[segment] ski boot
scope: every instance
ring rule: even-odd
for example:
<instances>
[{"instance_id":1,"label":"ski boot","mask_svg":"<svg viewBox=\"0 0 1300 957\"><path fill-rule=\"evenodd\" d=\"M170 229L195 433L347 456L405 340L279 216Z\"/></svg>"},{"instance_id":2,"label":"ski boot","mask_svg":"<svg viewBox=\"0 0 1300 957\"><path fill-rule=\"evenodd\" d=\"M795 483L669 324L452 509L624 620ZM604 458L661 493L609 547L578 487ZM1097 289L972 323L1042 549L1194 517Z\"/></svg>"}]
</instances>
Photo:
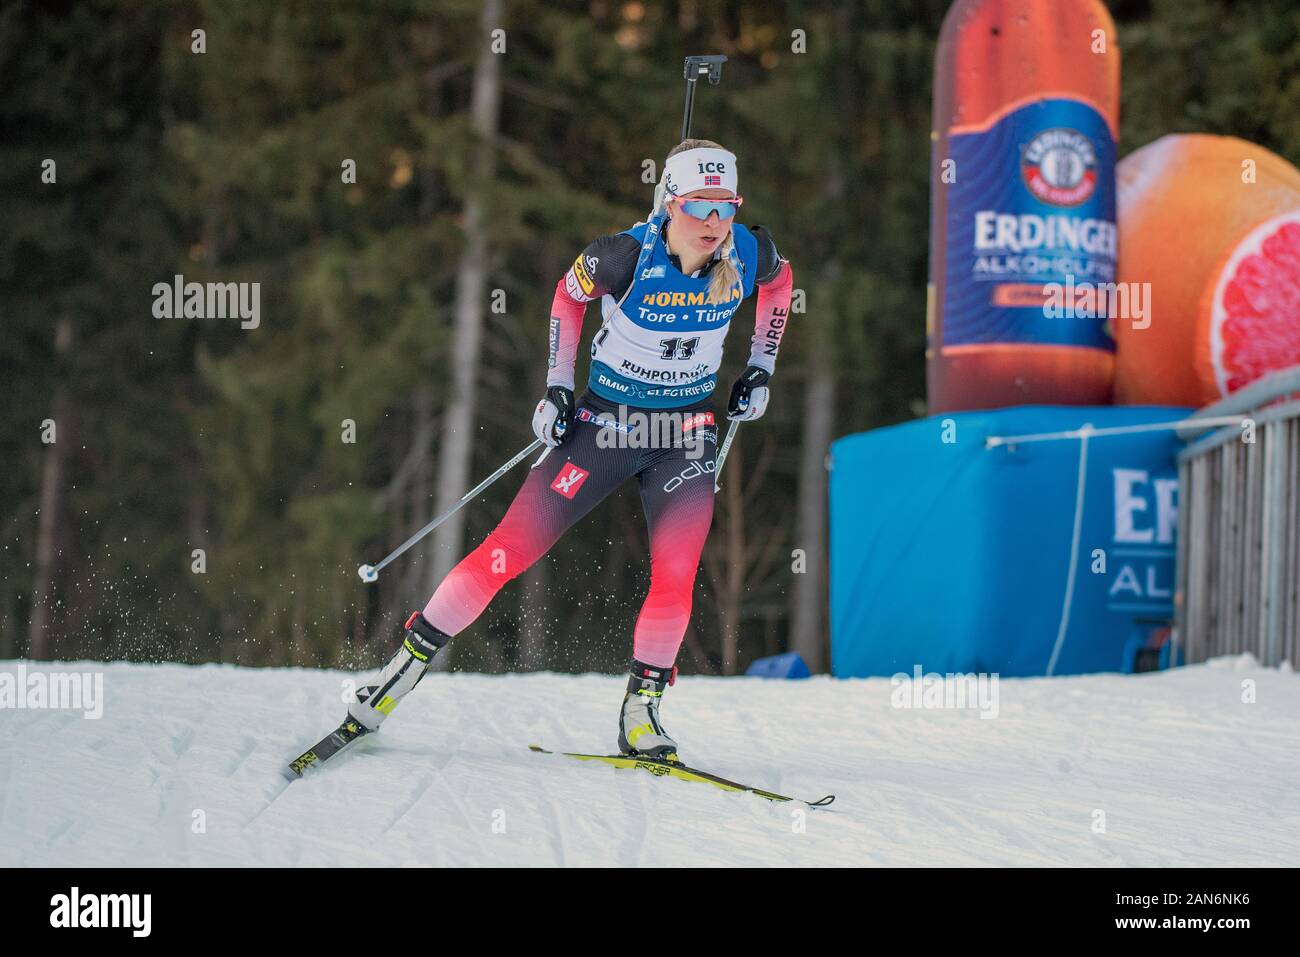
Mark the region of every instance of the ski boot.
<instances>
[{"instance_id":1,"label":"ski boot","mask_svg":"<svg viewBox=\"0 0 1300 957\"><path fill-rule=\"evenodd\" d=\"M348 710L349 716L365 729L362 734L375 731L405 695L415 688L426 673L433 657L452 637L431 625L418 610L412 614L405 624L406 633L402 645L383 667L376 683L359 688Z\"/></svg>"},{"instance_id":2,"label":"ski boot","mask_svg":"<svg viewBox=\"0 0 1300 957\"><path fill-rule=\"evenodd\" d=\"M664 689L675 682L676 668L666 669L645 664L633 659L631 673L620 715L618 743L621 753L631 756L644 756L678 763L677 745L660 724L659 708Z\"/></svg>"}]
</instances>

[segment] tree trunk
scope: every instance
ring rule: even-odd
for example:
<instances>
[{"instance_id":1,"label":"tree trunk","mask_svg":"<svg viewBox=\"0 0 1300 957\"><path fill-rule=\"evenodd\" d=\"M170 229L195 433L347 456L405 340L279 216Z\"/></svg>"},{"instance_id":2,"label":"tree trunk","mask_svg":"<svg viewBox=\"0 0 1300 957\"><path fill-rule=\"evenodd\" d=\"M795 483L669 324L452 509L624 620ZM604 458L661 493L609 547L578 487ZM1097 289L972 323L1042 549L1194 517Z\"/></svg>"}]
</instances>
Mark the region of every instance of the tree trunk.
<instances>
[{"instance_id":1,"label":"tree trunk","mask_svg":"<svg viewBox=\"0 0 1300 957\"><path fill-rule=\"evenodd\" d=\"M547 629L546 624L551 618L549 595L550 580L548 562L543 558L533 564L523 576L518 621L518 639L517 664L520 670L533 671L542 669L546 665L545 642ZM533 365L532 394L540 396L545 392L546 367L539 362Z\"/></svg>"},{"instance_id":2,"label":"tree trunk","mask_svg":"<svg viewBox=\"0 0 1300 957\"><path fill-rule=\"evenodd\" d=\"M688 625L685 633L683 644L691 656L696 674L710 674L712 669L708 656L699 639L698 634L693 622Z\"/></svg>"},{"instance_id":3,"label":"tree trunk","mask_svg":"<svg viewBox=\"0 0 1300 957\"><path fill-rule=\"evenodd\" d=\"M797 545L805 550L807 567L795 582L791 644L814 674L826 671L829 645L827 514L827 478L825 463L833 430L836 362L833 304L822 302L807 328L810 336L803 409L803 441L800 454L799 499L797 505ZM834 13L838 28L832 70L845 97L857 96L851 40L859 26L854 8L845 4ZM840 128L828 157L822 190L833 208L842 208L847 190L845 167L857 144L847 123ZM823 297L835 296L835 285L842 271L842 254L837 246L825 263L818 285Z\"/></svg>"},{"instance_id":4,"label":"tree trunk","mask_svg":"<svg viewBox=\"0 0 1300 957\"><path fill-rule=\"evenodd\" d=\"M4 600L4 607L0 611L0 661L16 658L16 641L14 627L14 623L10 609L12 602L12 594L6 589L0 596L0 600Z\"/></svg>"},{"instance_id":5,"label":"tree trunk","mask_svg":"<svg viewBox=\"0 0 1300 957\"><path fill-rule=\"evenodd\" d=\"M289 660L283 663L291 666L310 667L318 665L311 653L308 640L306 625L307 610L306 605L306 579L304 575L295 586L294 602L291 622L292 650L287 656Z\"/></svg>"},{"instance_id":6,"label":"tree trunk","mask_svg":"<svg viewBox=\"0 0 1300 957\"><path fill-rule=\"evenodd\" d=\"M827 477L825 465L834 424L834 358L826 332L820 326L812 331L803 406L803 440L801 449L796 544L806 552L805 572L795 577L791 646L815 674L826 670L828 607L827 574Z\"/></svg>"},{"instance_id":7,"label":"tree trunk","mask_svg":"<svg viewBox=\"0 0 1300 957\"><path fill-rule=\"evenodd\" d=\"M490 50L490 33L502 25L502 0L484 0L480 20L479 53L474 72L471 106L472 126L476 138L474 166L478 182L467 195L464 214L465 246L458 265L454 307L454 326L451 353L451 390L439 447L436 507L438 513L454 504L470 487L476 383L482 345L489 233L485 221L485 191L495 172L495 139L498 127L501 86L501 57ZM431 593L462 556L465 514L462 509L434 532L427 590ZM455 653L455 643L434 659L436 668L448 668Z\"/></svg>"},{"instance_id":8,"label":"tree trunk","mask_svg":"<svg viewBox=\"0 0 1300 957\"><path fill-rule=\"evenodd\" d=\"M728 474L730 480L724 487L727 505L726 520L726 539L727 547L726 582L719 602L722 613L721 630L722 674L735 675L737 666L742 592L747 561L745 542L744 506L742 485L745 474L741 447L738 435L729 453L728 461L732 462L733 467Z\"/></svg>"},{"instance_id":9,"label":"tree trunk","mask_svg":"<svg viewBox=\"0 0 1300 957\"><path fill-rule=\"evenodd\" d=\"M50 607L53 600L56 573L55 560L60 550L59 523L67 464L67 451L71 438L65 381L61 376L55 388L51 417L55 423L55 440L46 450L42 477L34 559L35 573L33 584L27 656L41 661L50 657L52 648L49 631L51 622ZM60 366L72 343L72 328L70 320L62 317L56 326L55 341L56 353Z\"/></svg>"},{"instance_id":10,"label":"tree trunk","mask_svg":"<svg viewBox=\"0 0 1300 957\"><path fill-rule=\"evenodd\" d=\"M18 654L20 624L15 609L17 595L21 593L21 585L9 577L0 582L0 661L14 659ZM15 515L6 526L0 537L9 538L9 528L19 516Z\"/></svg>"},{"instance_id":11,"label":"tree trunk","mask_svg":"<svg viewBox=\"0 0 1300 957\"><path fill-rule=\"evenodd\" d=\"M434 449L413 449L408 453L416 456L416 464L411 474L405 497L408 508L395 508L394 512L402 518L403 526L395 532L392 539L394 546L432 519L434 502L433 473ZM430 575L429 564L433 560L432 549L415 550L401 572L399 594L394 596L397 600L418 603L421 609L429 594L420 594ZM412 432L412 442L425 445L435 433L435 406L432 386L421 382L413 391L414 426ZM402 501L403 495L400 489L395 497L395 502Z\"/></svg>"}]
</instances>

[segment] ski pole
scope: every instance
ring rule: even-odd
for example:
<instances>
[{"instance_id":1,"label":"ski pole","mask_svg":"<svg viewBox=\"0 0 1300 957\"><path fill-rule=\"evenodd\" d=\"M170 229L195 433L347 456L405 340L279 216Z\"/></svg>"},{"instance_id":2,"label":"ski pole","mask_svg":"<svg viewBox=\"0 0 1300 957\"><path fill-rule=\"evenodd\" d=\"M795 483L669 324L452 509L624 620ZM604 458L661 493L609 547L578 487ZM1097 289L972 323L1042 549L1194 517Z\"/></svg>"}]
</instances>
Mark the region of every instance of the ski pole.
<instances>
[{"instance_id":1,"label":"ski pole","mask_svg":"<svg viewBox=\"0 0 1300 957\"><path fill-rule=\"evenodd\" d=\"M697 81L701 77L706 77L711 86L720 84L722 67L727 60L726 55L698 55L685 57L684 74L686 82L685 101L681 140L689 139ZM718 480L735 433L738 422L733 420L718 456L715 471L715 494L719 489ZM660 222L652 225L651 231L657 232ZM639 275L642 264L639 260L635 275ZM649 248L643 251L642 259L647 258ZM652 245L653 240L648 231L647 238Z\"/></svg>"},{"instance_id":2,"label":"ski pole","mask_svg":"<svg viewBox=\"0 0 1300 957\"><path fill-rule=\"evenodd\" d=\"M363 564L358 569L358 575L364 582L372 583L377 580L379 571L432 531L469 501L490 486L543 443L540 439L536 439L523 449L478 485L468 492L455 504L427 524L376 565Z\"/></svg>"},{"instance_id":3,"label":"ski pole","mask_svg":"<svg viewBox=\"0 0 1300 957\"><path fill-rule=\"evenodd\" d=\"M720 490L720 475L738 426L740 422L734 419L730 424L729 428L718 455L715 470L715 493Z\"/></svg>"}]
</instances>

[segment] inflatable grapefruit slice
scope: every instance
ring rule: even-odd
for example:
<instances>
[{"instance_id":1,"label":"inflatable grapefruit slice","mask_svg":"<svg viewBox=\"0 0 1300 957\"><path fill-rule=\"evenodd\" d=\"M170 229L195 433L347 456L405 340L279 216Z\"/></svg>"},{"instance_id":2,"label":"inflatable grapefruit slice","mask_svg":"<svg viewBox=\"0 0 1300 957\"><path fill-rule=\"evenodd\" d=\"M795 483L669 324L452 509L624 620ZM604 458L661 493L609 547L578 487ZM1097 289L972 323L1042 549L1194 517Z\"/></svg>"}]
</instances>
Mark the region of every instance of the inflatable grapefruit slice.
<instances>
[{"instance_id":1,"label":"inflatable grapefruit slice","mask_svg":"<svg viewBox=\"0 0 1300 957\"><path fill-rule=\"evenodd\" d=\"M1275 370L1300 364L1300 212L1292 212L1264 222L1254 229L1230 252L1214 286L1211 308L1200 312L1209 314L1209 335L1200 339L1208 343L1210 372L1221 394L1226 395Z\"/></svg>"}]
</instances>

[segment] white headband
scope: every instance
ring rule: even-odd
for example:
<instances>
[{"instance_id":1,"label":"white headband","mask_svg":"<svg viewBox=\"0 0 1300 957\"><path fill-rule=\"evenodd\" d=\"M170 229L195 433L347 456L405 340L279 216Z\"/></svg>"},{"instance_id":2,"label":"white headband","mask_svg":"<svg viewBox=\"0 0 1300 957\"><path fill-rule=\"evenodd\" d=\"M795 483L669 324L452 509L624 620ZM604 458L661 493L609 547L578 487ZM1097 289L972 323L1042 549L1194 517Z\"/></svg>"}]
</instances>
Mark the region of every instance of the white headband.
<instances>
[{"instance_id":1,"label":"white headband","mask_svg":"<svg viewBox=\"0 0 1300 957\"><path fill-rule=\"evenodd\" d=\"M737 160L735 155L725 150L711 147L702 147L681 152L667 159L664 175L667 194L678 196L703 189L718 188L727 190L733 194L738 194Z\"/></svg>"}]
</instances>

